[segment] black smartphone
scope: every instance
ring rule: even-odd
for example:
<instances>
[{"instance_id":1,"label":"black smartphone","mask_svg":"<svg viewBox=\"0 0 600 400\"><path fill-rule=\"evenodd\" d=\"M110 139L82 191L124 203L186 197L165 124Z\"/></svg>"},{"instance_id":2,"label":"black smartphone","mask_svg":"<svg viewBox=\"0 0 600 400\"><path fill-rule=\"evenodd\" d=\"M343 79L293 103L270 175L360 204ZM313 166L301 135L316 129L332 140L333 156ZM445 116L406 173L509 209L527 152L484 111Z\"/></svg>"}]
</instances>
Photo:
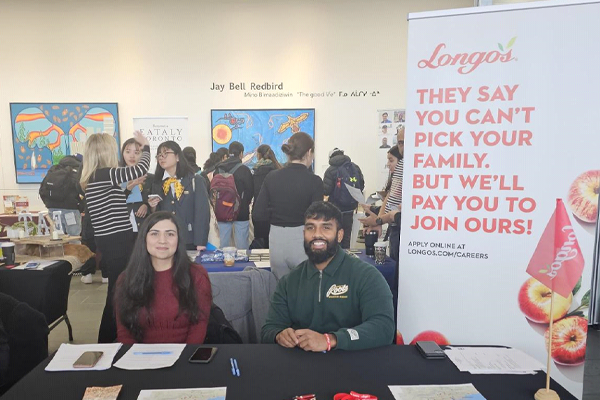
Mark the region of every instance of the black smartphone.
<instances>
[{"instance_id":1,"label":"black smartphone","mask_svg":"<svg viewBox=\"0 0 600 400\"><path fill-rule=\"evenodd\" d=\"M415 344L417 348L424 357L430 359L443 359L447 357L443 350L439 347L437 343L433 341L419 341Z\"/></svg>"},{"instance_id":2,"label":"black smartphone","mask_svg":"<svg viewBox=\"0 0 600 400\"><path fill-rule=\"evenodd\" d=\"M73 367L76 368L90 368L94 367L103 355L103 351L86 351L74 362Z\"/></svg>"},{"instance_id":3,"label":"black smartphone","mask_svg":"<svg viewBox=\"0 0 600 400\"><path fill-rule=\"evenodd\" d=\"M218 349L215 347L198 347L189 359L189 362L194 363L208 363L212 360Z\"/></svg>"}]
</instances>

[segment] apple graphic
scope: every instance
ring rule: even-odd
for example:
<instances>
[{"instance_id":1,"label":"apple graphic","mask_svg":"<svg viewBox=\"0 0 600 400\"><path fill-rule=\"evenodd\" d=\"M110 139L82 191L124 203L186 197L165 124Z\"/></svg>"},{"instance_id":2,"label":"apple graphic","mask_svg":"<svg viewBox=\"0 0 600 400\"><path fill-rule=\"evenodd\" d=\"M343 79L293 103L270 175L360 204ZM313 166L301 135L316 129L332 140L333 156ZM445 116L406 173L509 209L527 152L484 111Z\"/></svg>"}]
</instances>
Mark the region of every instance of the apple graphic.
<instances>
[{"instance_id":1,"label":"apple graphic","mask_svg":"<svg viewBox=\"0 0 600 400\"><path fill-rule=\"evenodd\" d=\"M596 222L598 210L597 211L600 183L600 170L590 170L579 175L575 180L570 187L567 202L574 215L583 222L591 223Z\"/></svg>"},{"instance_id":2,"label":"apple graphic","mask_svg":"<svg viewBox=\"0 0 600 400\"><path fill-rule=\"evenodd\" d=\"M397 330L396 333L396 345L404 345L404 342L403 337L399 330Z\"/></svg>"},{"instance_id":3,"label":"apple graphic","mask_svg":"<svg viewBox=\"0 0 600 400\"><path fill-rule=\"evenodd\" d=\"M442 345L449 345L450 343L444 335L439 332L432 330L428 330L418 333L413 339L410 343L411 345L415 345L417 341L433 341L437 344L441 346Z\"/></svg>"},{"instance_id":4,"label":"apple graphic","mask_svg":"<svg viewBox=\"0 0 600 400\"><path fill-rule=\"evenodd\" d=\"M551 356L555 362L559 364L572 366L582 364L585 360L587 332L588 321L584 318L577 316L573 316L562 319L553 325L553 330ZM546 349L548 347L549 335L549 327L545 334Z\"/></svg>"},{"instance_id":5,"label":"apple graphic","mask_svg":"<svg viewBox=\"0 0 600 400\"><path fill-rule=\"evenodd\" d=\"M551 290L534 278L529 278L521 287L519 291L518 300L519 306L526 318L535 323L549 323L550 317ZM572 302L572 294L565 298L554 292L554 302L553 317L556 322L567 314Z\"/></svg>"}]
</instances>

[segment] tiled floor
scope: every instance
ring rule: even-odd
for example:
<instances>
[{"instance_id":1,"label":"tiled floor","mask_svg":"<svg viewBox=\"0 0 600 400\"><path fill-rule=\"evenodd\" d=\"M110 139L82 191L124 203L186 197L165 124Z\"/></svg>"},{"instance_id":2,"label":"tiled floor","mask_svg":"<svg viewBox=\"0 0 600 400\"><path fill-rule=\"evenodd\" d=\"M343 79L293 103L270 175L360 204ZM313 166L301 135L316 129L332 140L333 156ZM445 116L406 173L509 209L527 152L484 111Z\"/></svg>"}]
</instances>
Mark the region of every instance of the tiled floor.
<instances>
[{"instance_id":1,"label":"tiled floor","mask_svg":"<svg viewBox=\"0 0 600 400\"><path fill-rule=\"evenodd\" d=\"M94 280L92 284L85 284L81 282L80 277L76 276L72 277L69 296L68 314L73 330L74 339L73 343L77 344L90 343L97 343L97 338L101 317L105 303L107 290L107 284L101 284L101 276L98 271L94 276ZM68 332L66 323L62 322L51 331L49 337L49 352L51 353L58 349L61 343L68 343Z\"/></svg>"}]
</instances>

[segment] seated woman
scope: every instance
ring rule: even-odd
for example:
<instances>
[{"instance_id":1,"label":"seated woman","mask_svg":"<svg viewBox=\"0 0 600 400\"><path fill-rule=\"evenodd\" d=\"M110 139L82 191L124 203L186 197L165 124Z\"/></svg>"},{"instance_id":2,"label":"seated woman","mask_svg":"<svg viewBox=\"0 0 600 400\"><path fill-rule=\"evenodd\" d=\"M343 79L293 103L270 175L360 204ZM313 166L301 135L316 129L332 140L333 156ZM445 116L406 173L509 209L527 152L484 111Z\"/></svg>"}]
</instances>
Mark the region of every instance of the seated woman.
<instances>
[{"instance_id":1,"label":"seated woman","mask_svg":"<svg viewBox=\"0 0 600 400\"><path fill-rule=\"evenodd\" d=\"M129 264L118 280L116 290L117 340L122 343L178 343L199 344L204 343L212 300L211 287L207 272L201 265L192 264L186 253L184 237L179 230L176 217L168 212L156 212L148 217L141 226Z\"/></svg>"}]
</instances>

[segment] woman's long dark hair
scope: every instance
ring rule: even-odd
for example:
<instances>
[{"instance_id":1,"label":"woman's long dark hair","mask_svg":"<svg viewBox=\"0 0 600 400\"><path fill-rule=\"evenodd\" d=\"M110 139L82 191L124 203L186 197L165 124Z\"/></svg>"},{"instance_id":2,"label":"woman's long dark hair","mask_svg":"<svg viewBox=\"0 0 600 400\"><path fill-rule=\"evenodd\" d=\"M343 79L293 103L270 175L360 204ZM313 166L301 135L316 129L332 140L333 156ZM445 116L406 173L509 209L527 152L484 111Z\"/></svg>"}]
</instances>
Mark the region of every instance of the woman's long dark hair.
<instances>
[{"instance_id":1,"label":"woman's long dark hair","mask_svg":"<svg viewBox=\"0 0 600 400\"><path fill-rule=\"evenodd\" d=\"M151 257L147 250L146 237L154 225L163 220L169 220L177 227L178 241L177 249L173 257L172 273L173 277L173 291L179 299L179 314L187 313L191 325L198 322L200 317L208 319L208 316L199 315L198 301L191 275L191 261L187 255L183 235L177 220L171 213L162 211L151 214L141 225L133 251L126 269L122 274L115 295L116 306L118 307L120 321L131 333L137 342L143 342L144 333L139 322L140 309L150 307L154 297L154 291L153 287L155 271L152 265ZM152 310L148 310L148 314L152 314Z\"/></svg>"},{"instance_id":2,"label":"woman's long dark hair","mask_svg":"<svg viewBox=\"0 0 600 400\"><path fill-rule=\"evenodd\" d=\"M398 163L403 158L397 146L394 146L388 150L388 154L390 154L396 158L398 159ZM388 180L384 189L385 191L389 191L391 187L392 179L392 175L393 171L389 171L389 173Z\"/></svg>"},{"instance_id":3,"label":"woman's long dark hair","mask_svg":"<svg viewBox=\"0 0 600 400\"><path fill-rule=\"evenodd\" d=\"M195 171L193 171L182 151L181 147L177 143L173 141L165 141L159 145L157 151L157 155L164 151L170 150L174 152L177 157L178 155L179 161L177 162L176 173L176 177L179 179L183 178L188 175L194 175ZM157 163L154 178L156 182L162 182L164 175L164 170L157 161Z\"/></svg>"},{"instance_id":4,"label":"woman's long dark hair","mask_svg":"<svg viewBox=\"0 0 600 400\"><path fill-rule=\"evenodd\" d=\"M203 166L203 171L209 171L213 169L218 163L222 161L224 157L228 155L229 152L227 148L221 147L216 152L212 152L209 157L206 161Z\"/></svg>"},{"instance_id":5,"label":"woman's long dark hair","mask_svg":"<svg viewBox=\"0 0 600 400\"><path fill-rule=\"evenodd\" d=\"M258 146L256 152L261 155L261 159L266 159L271 160L274 165L277 169L281 169L282 167L280 163L278 161L272 149L269 145L265 144Z\"/></svg>"}]
</instances>

